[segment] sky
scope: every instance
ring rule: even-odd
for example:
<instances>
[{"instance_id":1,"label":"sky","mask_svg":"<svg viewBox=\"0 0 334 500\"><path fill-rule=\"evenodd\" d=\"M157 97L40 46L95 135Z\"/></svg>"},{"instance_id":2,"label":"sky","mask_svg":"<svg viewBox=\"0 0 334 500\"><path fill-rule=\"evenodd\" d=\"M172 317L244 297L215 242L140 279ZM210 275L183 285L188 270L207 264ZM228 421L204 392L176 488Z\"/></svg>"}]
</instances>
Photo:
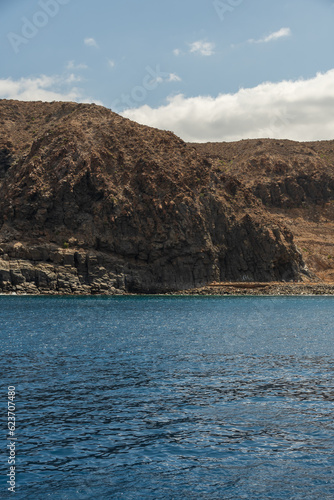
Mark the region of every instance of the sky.
<instances>
[{"instance_id":1,"label":"sky","mask_svg":"<svg viewBox=\"0 0 334 500\"><path fill-rule=\"evenodd\" d=\"M175 132L184 140L193 142L226 141L263 137L306 141L334 139L334 0L36 0L0 0L0 98L25 100L95 102L140 123Z\"/></svg>"}]
</instances>

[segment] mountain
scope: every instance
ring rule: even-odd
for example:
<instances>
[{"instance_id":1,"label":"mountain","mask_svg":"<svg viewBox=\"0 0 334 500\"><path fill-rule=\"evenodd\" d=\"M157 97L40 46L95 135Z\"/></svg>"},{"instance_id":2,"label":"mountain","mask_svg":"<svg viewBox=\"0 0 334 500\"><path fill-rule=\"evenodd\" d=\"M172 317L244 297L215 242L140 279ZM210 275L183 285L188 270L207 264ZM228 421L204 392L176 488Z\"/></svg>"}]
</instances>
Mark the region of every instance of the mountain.
<instances>
[{"instance_id":1,"label":"mountain","mask_svg":"<svg viewBox=\"0 0 334 500\"><path fill-rule=\"evenodd\" d=\"M129 292L155 293L199 287L214 281L299 281L315 275L305 267L304 259L309 256L294 239L294 223L289 222L292 217L306 216L307 210L328 218L328 224L333 224L333 143L296 143L289 141L241 141L237 143L202 144L187 144L173 134L137 124L100 106L71 103L22 102L1 100L0 109L0 291L21 293L104 293L109 294Z\"/></svg>"}]
</instances>

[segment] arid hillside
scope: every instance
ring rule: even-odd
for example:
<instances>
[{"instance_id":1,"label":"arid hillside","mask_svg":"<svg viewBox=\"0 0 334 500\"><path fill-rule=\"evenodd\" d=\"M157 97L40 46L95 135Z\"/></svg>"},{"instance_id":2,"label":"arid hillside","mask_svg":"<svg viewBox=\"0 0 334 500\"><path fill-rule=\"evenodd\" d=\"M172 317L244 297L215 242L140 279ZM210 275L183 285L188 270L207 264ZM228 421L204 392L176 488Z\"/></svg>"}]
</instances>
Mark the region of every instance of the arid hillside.
<instances>
[{"instance_id":1,"label":"arid hillside","mask_svg":"<svg viewBox=\"0 0 334 500\"><path fill-rule=\"evenodd\" d=\"M197 145L187 144L171 133L136 124L100 106L71 103L18 102L1 100L0 107L0 287L4 292L28 293L87 293L162 292L203 286L214 281L295 281L315 279L305 266L301 252L311 268L321 275L312 252L315 247L302 240L298 218L306 222L309 229L328 212L328 225L332 223L333 173L331 144L304 144L287 141L242 141L238 143Z\"/></svg>"},{"instance_id":2,"label":"arid hillside","mask_svg":"<svg viewBox=\"0 0 334 500\"><path fill-rule=\"evenodd\" d=\"M305 142L301 143L285 140L259 139L261 140L248 140L231 143L211 143L193 145L211 163L214 168L239 181L261 201L268 213L279 217L282 223L292 232L295 241L310 271L326 282L334 282L334 141Z\"/></svg>"}]
</instances>

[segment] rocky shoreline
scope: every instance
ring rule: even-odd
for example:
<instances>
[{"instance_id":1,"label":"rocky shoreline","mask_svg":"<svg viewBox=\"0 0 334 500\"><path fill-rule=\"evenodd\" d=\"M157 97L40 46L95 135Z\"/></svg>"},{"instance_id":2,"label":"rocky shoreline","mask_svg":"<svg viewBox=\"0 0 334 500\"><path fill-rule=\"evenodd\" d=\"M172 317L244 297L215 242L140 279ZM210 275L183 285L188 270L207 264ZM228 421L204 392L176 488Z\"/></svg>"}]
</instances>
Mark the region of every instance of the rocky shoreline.
<instances>
[{"instance_id":1,"label":"rocky shoreline","mask_svg":"<svg viewBox=\"0 0 334 500\"><path fill-rule=\"evenodd\" d=\"M272 296L330 296L334 295L334 284L322 283L312 284L302 283L269 283L264 286L251 288L244 288L237 285L229 284L223 285L219 287L215 286L208 286L184 290L153 294L145 293L131 293L122 288L118 288L101 280L90 285L77 284L73 274L71 282L67 276L64 281L60 281L60 287L46 288L42 286L39 288L33 283L27 283L14 286L9 284L9 282L1 284L0 289L0 296L83 296L87 297L94 296L106 297L121 296L158 296L162 297L181 296ZM45 271L41 271L43 275Z\"/></svg>"},{"instance_id":2,"label":"rocky shoreline","mask_svg":"<svg viewBox=\"0 0 334 500\"><path fill-rule=\"evenodd\" d=\"M334 284L324 283L276 283L269 283L264 286L252 288L243 288L229 284L225 286L217 287L208 286L196 289L193 289L182 292L183 295L220 296L269 296L298 296L302 295L306 296L310 295L314 296L319 295L334 295Z\"/></svg>"},{"instance_id":3,"label":"rocky shoreline","mask_svg":"<svg viewBox=\"0 0 334 500\"><path fill-rule=\"evenodd\" d=\"M191 296L254 296L267 295L274 296L297 295L334 295L334 283L327 283L320 280L300 282L257 282L253 281L237 282L214 282L205 286L148 290L133 290L133 282L141 282L143 277L136 275L136 270L123 260L103 253L80 248L60 248L55 245L27 245L18 242L9 244L3 244L0 248L0 295L47 295L70 296L90 296L94 295L105 296L130 295Z\"/></svg>"}]
</instances>

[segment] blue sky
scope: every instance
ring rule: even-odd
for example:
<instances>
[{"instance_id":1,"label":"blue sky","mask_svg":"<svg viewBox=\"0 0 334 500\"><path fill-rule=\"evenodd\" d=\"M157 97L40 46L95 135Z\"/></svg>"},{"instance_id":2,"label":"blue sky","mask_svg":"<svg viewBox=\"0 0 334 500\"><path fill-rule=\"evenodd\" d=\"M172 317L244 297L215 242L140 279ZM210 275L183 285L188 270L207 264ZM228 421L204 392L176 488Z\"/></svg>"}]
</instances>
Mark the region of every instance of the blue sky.
<instances>
[{"instance_id":1,"label":"blue sky","mask_svg":"<svg viewBox=\"0 0 334 500\"><path fill-rule=\"evenodd\" d=\"M0 97L27 100L70 100L99 103L139 122L171 130L187 140L233 140L252 137L278 137L302 140L334 138L334 29L334 9L332 0L204 0L118 0L2 0L0 4L1 51L0 56Z\"/></svg>"}]
</instances>

